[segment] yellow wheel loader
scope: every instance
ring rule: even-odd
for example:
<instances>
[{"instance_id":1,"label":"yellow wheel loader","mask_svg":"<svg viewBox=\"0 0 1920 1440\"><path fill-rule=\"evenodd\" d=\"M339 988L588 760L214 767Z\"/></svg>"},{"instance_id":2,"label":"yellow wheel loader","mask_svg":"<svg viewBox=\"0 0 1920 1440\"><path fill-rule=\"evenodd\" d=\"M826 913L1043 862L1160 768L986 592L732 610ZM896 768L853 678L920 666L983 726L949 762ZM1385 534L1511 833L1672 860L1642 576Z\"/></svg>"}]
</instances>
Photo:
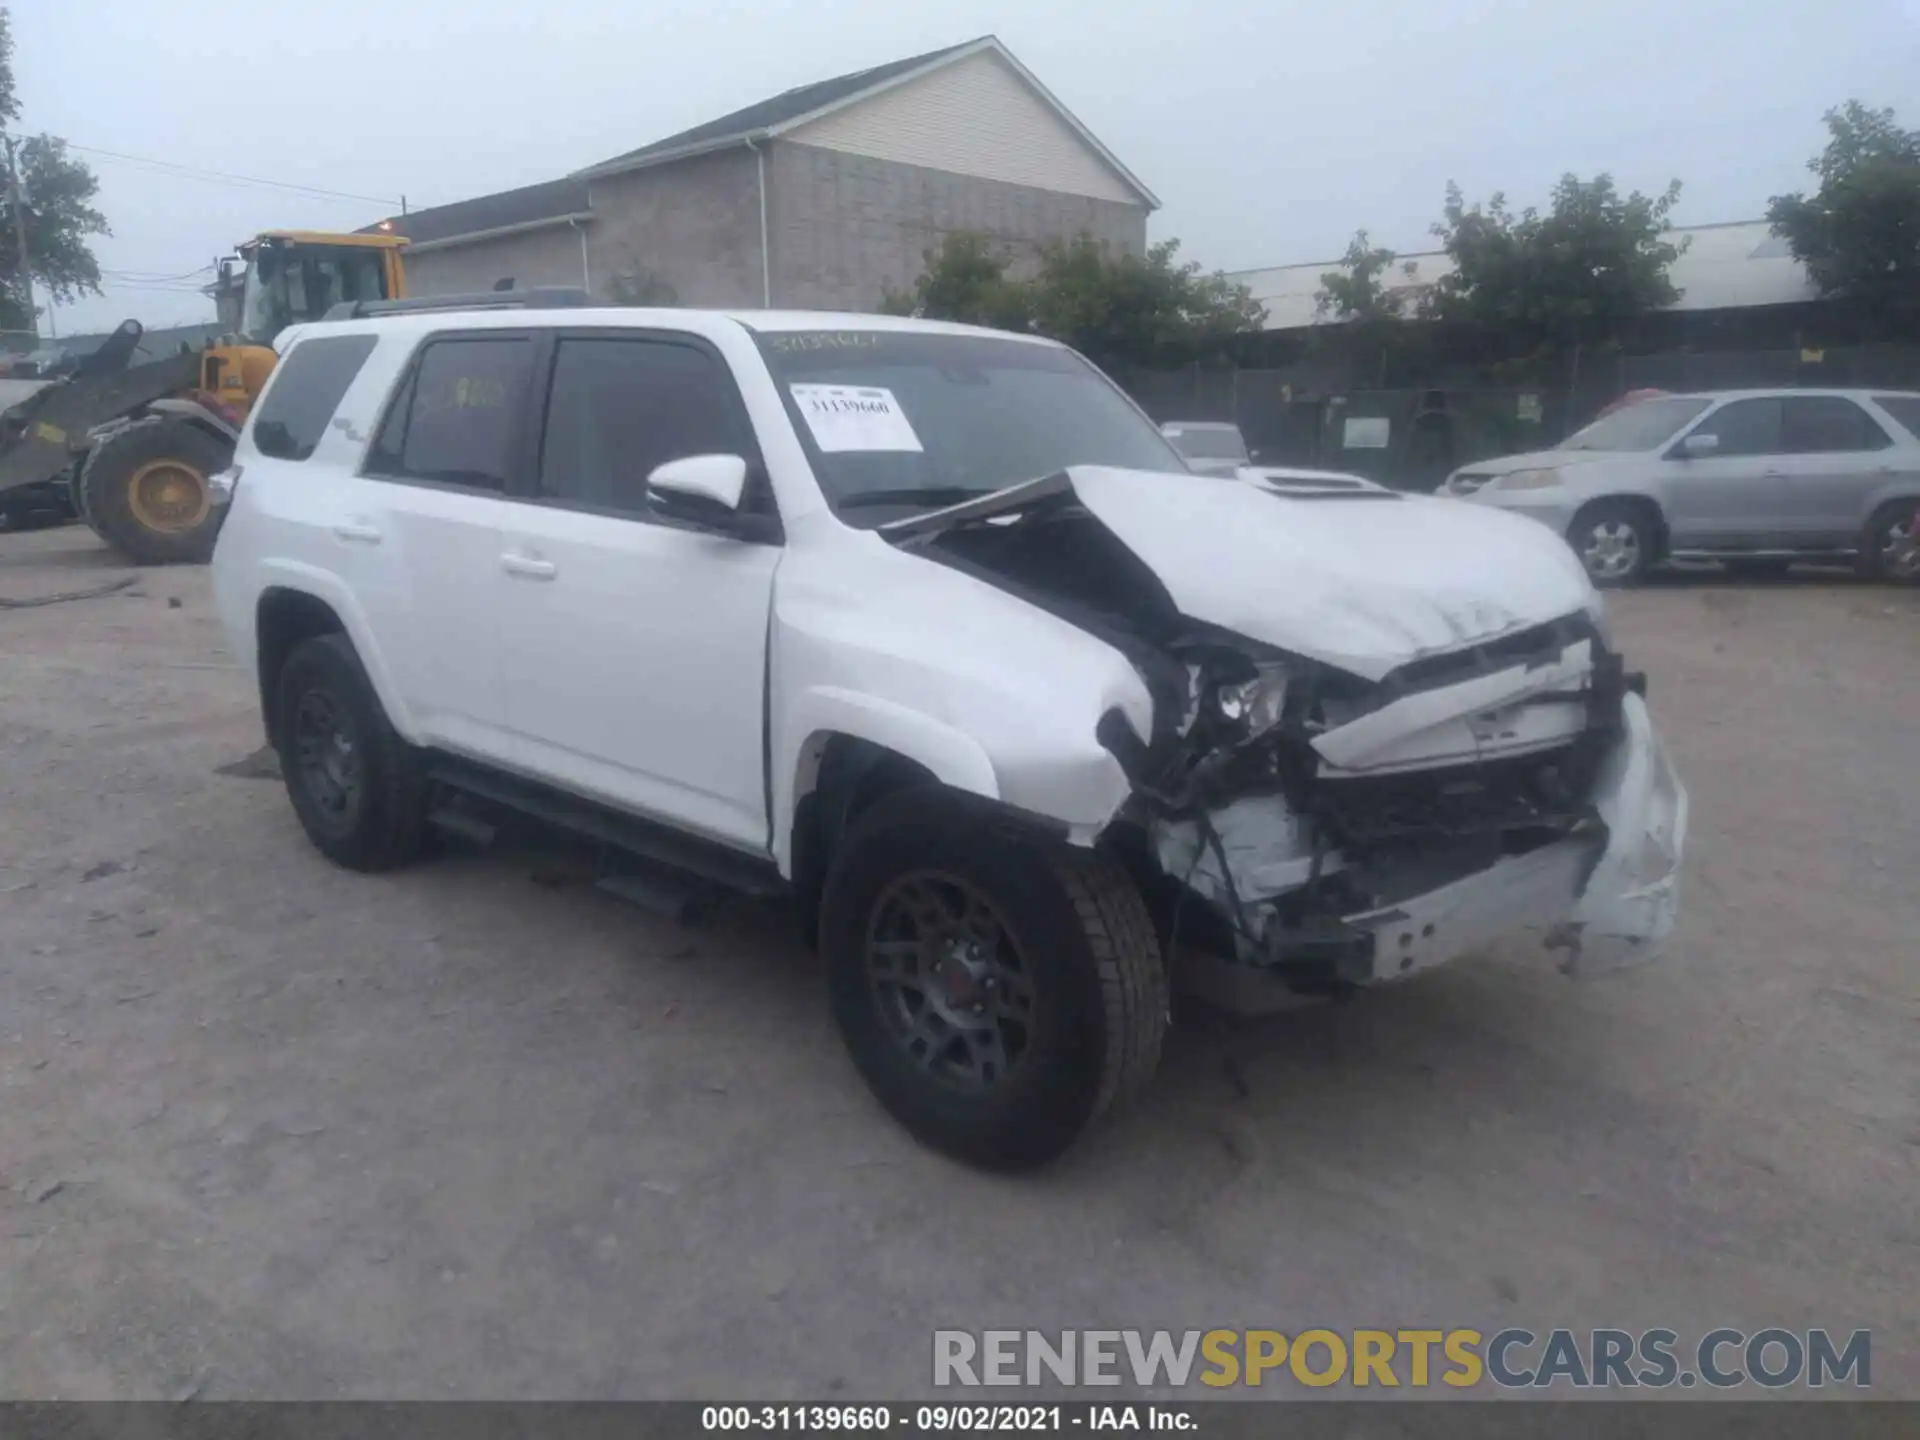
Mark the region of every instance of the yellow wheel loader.
<instances>
[{"instance_id":1,"label":"yellow wheel loader","mask_svg":"<svg viewBox=\"0 0 1920 1440\"><path fill-rule=\"evenodd\" d=\"M321 318L337 303L404 298L403 236L273 230L238 246L241 270L224 261L215 293L228 334L206 348L131 365L143 329L129 320L67 377L43 383L7 381L0 412L0 519L70 509L111 545L141 565L205 561L210 555L218 522L207 479L229 464L240 429L275 365L274 338L291 325Z\"/></svg>"}]
</instances>

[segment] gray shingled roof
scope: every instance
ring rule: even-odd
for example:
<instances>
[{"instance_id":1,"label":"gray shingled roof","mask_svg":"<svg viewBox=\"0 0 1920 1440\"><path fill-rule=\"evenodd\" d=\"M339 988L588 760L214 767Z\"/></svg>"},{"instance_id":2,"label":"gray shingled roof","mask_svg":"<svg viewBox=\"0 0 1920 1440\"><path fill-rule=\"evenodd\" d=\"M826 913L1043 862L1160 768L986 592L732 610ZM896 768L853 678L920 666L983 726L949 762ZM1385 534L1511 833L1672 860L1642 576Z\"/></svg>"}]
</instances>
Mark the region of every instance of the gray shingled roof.
<instances>
[{"instance_id":1,"label":"gray shingled roof","mask_svg":"<svg viewBox=\"0 0 1920 1440\"><path fill-rule=\"evenodd\" d=\"M587 180L577 175L388 218L391 233L405 235L418 244L588 213ZM388 222L362 227L361 233L372 233Z\"/></svg>"},{"instance_id":2,"label":"gray shingled roof","mask_svg":"<svg viewBox=\"0 0 1920 1440\"><path fill-rule=\"evenodd\" d=\"M587 168L587 172L620 168L656 157L694 148L719 145L787 123L980 43L978 39L796 88Z\"/></svg>"}]
</instances>

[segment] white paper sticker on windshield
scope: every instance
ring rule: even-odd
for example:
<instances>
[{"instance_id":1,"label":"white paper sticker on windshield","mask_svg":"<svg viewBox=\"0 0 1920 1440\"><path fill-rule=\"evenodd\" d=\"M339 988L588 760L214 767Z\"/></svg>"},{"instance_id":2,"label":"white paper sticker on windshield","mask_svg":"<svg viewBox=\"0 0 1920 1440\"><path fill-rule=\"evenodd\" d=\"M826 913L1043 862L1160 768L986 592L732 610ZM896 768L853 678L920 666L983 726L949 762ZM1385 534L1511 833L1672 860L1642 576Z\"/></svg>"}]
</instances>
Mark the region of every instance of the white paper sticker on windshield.
<instances>
[{"instance_id":1,"label":"white paper sticker on windshield","mask_svg":"<svg viewBox=\"0 0 1920 1440\"><path fill-rule=\"evenodd\" d=\"M889 388L795 383L789 389L821 452L921 452L924 448Z\"/></svg>"}]
</instances>

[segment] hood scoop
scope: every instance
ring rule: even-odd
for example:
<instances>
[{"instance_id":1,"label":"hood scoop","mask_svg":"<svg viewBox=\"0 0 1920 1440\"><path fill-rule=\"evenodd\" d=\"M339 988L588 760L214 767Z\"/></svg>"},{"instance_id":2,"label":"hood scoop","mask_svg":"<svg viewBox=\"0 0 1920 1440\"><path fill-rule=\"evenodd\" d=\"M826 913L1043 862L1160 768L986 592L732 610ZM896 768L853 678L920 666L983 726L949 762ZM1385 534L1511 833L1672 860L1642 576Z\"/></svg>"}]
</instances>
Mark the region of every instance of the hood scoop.
<instances>
[{"instance_id":1,"label":"hood scoop","mask_svg":"<svg viewBox=\"0 0 1920 1440\"><path fill-rule=\"evenodd\" d=\"M1397 492L1361 477L1329 472L1301 471L1248 467L1241 470L1238 478L1268 493L1290 499L1318 500L1323 499L1348 499L1398 501L1403 497Z\"/></svg>"}]
</instances>

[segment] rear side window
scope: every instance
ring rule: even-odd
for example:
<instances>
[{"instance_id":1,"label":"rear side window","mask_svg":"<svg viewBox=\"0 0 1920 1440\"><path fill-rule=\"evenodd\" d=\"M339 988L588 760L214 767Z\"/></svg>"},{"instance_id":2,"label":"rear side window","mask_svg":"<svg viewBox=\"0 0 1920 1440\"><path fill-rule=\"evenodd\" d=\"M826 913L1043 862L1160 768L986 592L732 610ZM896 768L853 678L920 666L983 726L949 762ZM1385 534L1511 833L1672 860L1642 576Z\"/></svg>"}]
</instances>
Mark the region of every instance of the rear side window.
<instances>
[{"instance_id":1,"label":"rear side window","mask_svg":"<svg viewBox=\"0 0 1920 1440\"><path fill-rule=\"evenodd\" d=\"M639 515L647 514L646 479L654 468L669 461L704 454L735 454L755 463L758 451L732 376L720 358L697 346L645 338L562 338L558 343L542 448L540 492L547 497ZM759 509L764 495L756 484L744 509Z\"/></svg>"},{"instance_id":2,"label":"rear side window","mask_svg":"<svg viewBox=\"0 0 1920 1440\"><path fill-rule=\"evenodd\" d=\"M1880 408L1890 415L1916 439L1920 439L1920 396L1886 395L1877 395L1872 398Z\"/></svg>"},{"instance_id":3,"label":"rear side window","mask_svg":"<svg viewBox=\"0 0 1920 1440\"><path fill-rule=\"evenodd\" d=\"M1889 447L1891 440L1860 406L1845 398L1834 396L1797 396L1784 399L1783 424L1784 447L1788 453L1814 454L1871 451Z\"/></svg>"},{"instance_id":4,"label":"rear side window","mask_svg":"<svg viewBox=\"0 0 1920 1440\"><path fill-rule=\"evenodd\" d=\"M337 407L374 348L377 338L369 334L311 338L298 343L277 365L273 382L264 396L253 423L253 444L263 455L282 460L304 461L312 455Z\"/></svg>"},{"instance_id":5,"label":"rear side window","mask_svg":"<svg viewBox=\"0 0 1920 1440\"><path fill-rule=\"evenodd\" d=\"M508 488L533 363L534 341L524 336L431 340L424 348L381 430L368 464L370 473L498 491Z\"/></svg>"}]
</instances>

